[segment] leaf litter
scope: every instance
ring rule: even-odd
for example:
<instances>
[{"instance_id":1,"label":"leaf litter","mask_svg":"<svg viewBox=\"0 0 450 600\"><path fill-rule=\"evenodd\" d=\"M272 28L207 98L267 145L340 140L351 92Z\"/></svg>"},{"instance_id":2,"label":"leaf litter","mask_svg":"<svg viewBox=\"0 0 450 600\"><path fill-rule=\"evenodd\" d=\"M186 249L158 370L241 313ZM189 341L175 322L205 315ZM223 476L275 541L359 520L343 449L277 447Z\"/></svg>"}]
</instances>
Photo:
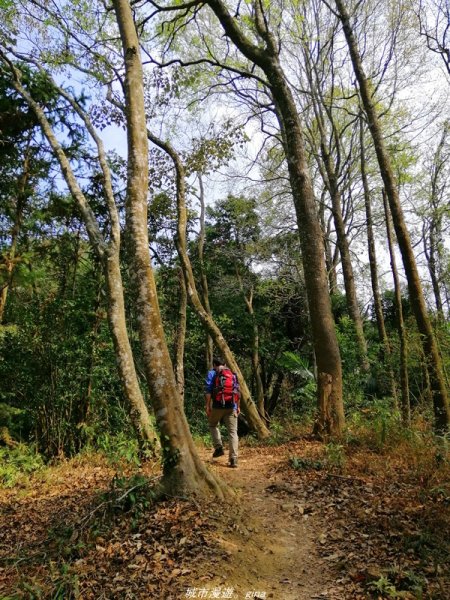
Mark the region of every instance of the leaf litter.
<instances>
[{"instance_id":1,"label":"leaf litter","mask_svg":"<svg viewBox=\"0 0 450 600\"><path fill-rule=\"evenodd\" d=\"M103 462L72 461L53 469L46 479L35 478L26 487L0 491L0 598L179 599L203 590L207 598L231 592L231 598L272 598L281 600L322 599L335 600L373 598L414 598L449 599L449 539L450 507L445 485L435 485L399 465L385 471L369 467L373 462L386 460L361 451L348 455L345 469L316 468L324 449L321 444L305 439L275 447L243 447L239 470L226 469L223 462L209 460L209 450L201 450L210 467L239 491L233 507L210 501L191 501L175 497L154 503L146 488L124 477L121 491L111 492L118 475ZM157 477L158 466L147 465L138 476ZM111 500L123 497L120 507ZM126 493L135 485L134 495Z\"/></svg>"}]
</instances>

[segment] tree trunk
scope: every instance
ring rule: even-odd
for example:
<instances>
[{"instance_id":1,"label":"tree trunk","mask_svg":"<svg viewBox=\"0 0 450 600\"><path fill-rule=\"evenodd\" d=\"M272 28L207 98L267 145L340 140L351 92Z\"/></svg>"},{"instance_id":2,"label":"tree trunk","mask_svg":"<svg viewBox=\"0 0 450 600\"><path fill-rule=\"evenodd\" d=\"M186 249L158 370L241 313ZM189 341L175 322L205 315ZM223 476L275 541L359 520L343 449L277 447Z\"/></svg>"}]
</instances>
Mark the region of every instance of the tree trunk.
<instances>
[{"instance_id":1,"label":"tree trunk","mask_svg":"<svg viewBox=\"0 0 450 600\"><path fill-rule=\"evenodd\" d=\"M198 249L199 265L200 279L201 301L206 311L210 314L212 314L210 309L208 283L205 270L204 261L204 247L206 238L205 223L205 197L203 181L201 173L198 173L200 192L200 231L198 241ZM208 332L206 332L205 356L206 364L206 371L212 368L213 356L213 342L212 338Z\"/></svg>"},{"instance_id":2,"label":"tree trunk","mask_svg":"<svg viewBox=\"0 0 450 600\"><path fill-rule=\"evenodd\" d=\"M391 350L389 341L386 330L379 287L377 261L373 228L373 223L372 210L369 186L367 179L363 121L362 116L360 116L360 156L361 176L363 187L365 208L369 263L374 306L379 339L383 348L383 362L388 372L388 377L390 392L395 404L397 404L397 392L394 375L391 362Z\"/></svg>"},{"instance_id":3,"label":"tree trunk","mask_svg":"<svg viewBox=\"0 0 450 600\"><path fill-rule=\"evenodd\" d=\"M329 291L330 295L336 294L338 289L337 281L336 268L333 259L331 248L329 225L330 224L325 222L325 206L324 199L326 191L324 186L320 203L320 221L323 234L325 253L326 270L327 270L329 286Z\"/></svg>"},{"instance_id":4,"label":"tree trunk","mask_svg":"<svg viewBox=\"0 0 450 600\"><path fill-rule=\"evenodd\" d=\"M270 432L260 417L251 396L249 389L231 350L211 315L205 308L200 299L196 286L191 263L187 252L186 241L187 214L185 196L186 185L184 167L180 157L170 144L159 139L148 131L148 138L167 153L173 160L176 172L177 206L177 227L176 246L184 274L189 300L206 331L208 332L230 369L235 372L239 380L241 396L241 409L251 429L256 432L260 439L268 438Z\"/></svg>"},{"instance_id":5,"label":"tree trunk","mask_svg":"<svg viewBox=\"0 0 450 600\"><path fill-rule=\"evenodd\" d=\"M178 277L180 289L179 293L178 316L178 321L174 344L175 376L177 386L182 402L184 403L185 384L184 367L184 357L186 333L187 305L187 294L185 282L181 266L178 270Z\"/></svg>"},{"instance_id":6,"label":"tree trunk","mask_svg":"<svg viewBox=\"0 0 450 600\"><path fill-rule=\"evenodd\" d=\"M281 390L285 375L283 371L278 371L276 375L274 385L273 383L272 391L270 396L266 402L266 414L270 417L273 413L278 403L279 397L280 399Z\"/></svg>"},{"instance_id":7,"label":"tree trunk","mask_svg":"<svg viewBox=\"0 0 450 600\"><path fill-rule=\"evenodd\" d=\"M143 84L143 75L139 43L129 0L113 0L113 5L119 27L125 62L125 72L124 87L126 106L128 152L128 164L126 218L130 238L132 270L136 281L137 297L136 302L140 339L146 376L155 408L155 414L163 448L163 470L162 487L168 494L204 494L210 491L222 498L227 494L227 487L209 472L201 461L191 436L176 383L164 334L153 272L150 261L147 220L148 172L148 146Z\"/></svg>"},{"instance_id":8,"label":"tree trunk","mask_svg":"<svg viewBox=\"0 0 450 600\"><path fill-rule=\"evenodd\" d=\"M252 43L244 34L222 0L208 0L207 2L218 18L226 34L241 52L245 56L261 68L265 74L275 106L275 110L282 135L300 238L303 264L315 353L319 371L322 375L318 377L318 405L319 411L316 430L318 434L328 436L340 436L343 430L344 418L342 391L342 371L340 354L332 314L324 256L323 238L306 157L305 145L300 117L287 79L280 64L278 44L269 30L259 2L253 3L255 31L266 47ZM326 382L326 395L322 387ZM326 396L326 406L321 402Z\"/></svg>"},{"instance_id":9,"label":"tree trunk","mask_svg":"<svg viewBox=\"0 0 450 600\"><path fill-rule=\"evenodd\" d=\"M437 313L440 320L443 321L444 317L443 306L439 284L439 279L437 267L437 260L436 253L437 245L438 229L435 216L433 214L429 225L429 237L427 241L427 233L424 226L423 237L424 252L427 262L427 267L430 275L435 302Z\"/></svg>"},{"instance_id":10,"label":"tree trunk","mask_svg":"<svg viewBox=\"0 0 450 600\"><path fill-rule=\"evenodd\" d=\"M259 351L259 331L255 313L253 307L253 290L251 290L249 296L244 295L245 302L252 321L252 369L256 386L256 404L259 413L262 419L266 419L265 405L264 400L264 389L261 375L261 371ZM242 292L243 290L242 282L239 276Z\"/></svg>"},{"instance_id":11,"label":"tree trunk","mask_svg":"<svg viewBox=\"0 0 450 600\"><path fill-rule=\"evenodd\" d=\"M129 403L131 419L138 434L138 439L149 443L152 448L159 447L156 434L151 423L150 416L141 391L136 371L131 347L127 331L122 279L120 268L118 248L112 248L106 251L104 258L104 267L108 299L107 311L109 325L113 340L117 365L124 394Z\"/></svg>"},{"instance_id":12,"label":"tree trunk","mask_svg":"<svg viewBox=\"0 0 450 600\"><path fill-rule=\"evenodd\" d=\"M18 181L16 204L15 218L11 233L11 242L9 250L6 256L6 280L0 291L0 325L3 321L5 308L7 300L8 292L13 280L13 276L18 239L22 223L23 213L28 196L27 191L28 182L30 175L30 149L28 145L25 151L25 155L24 159L22 172Z\"/></svg>"},{"instance_id":13,"label":"tree trunk","mask_svg":"<svg viewBox=\"0 0 450 600\"><path fill-rule=\"evenodd\" d=\"M383 189L383 202L385 214L387 236L391 267L394 283L395 303L397 315L397 326L400 344L400 373L401 395L401 408L402 420L405 426L409 426L411 421L410 408L409 388L408 367L408 347L405 326L403 316L400 281L396 264L394 243L389 208L385 192Z\"/></svg>"},{"instance_id":14,"label":"tree trunk","mask_svg":"<svg viewBox=\"0 0 450 600\"><path fill-rule=\"evenodd\" d=\"M335 0L349 49L351 58L361 97L366 114L387 196L407 280L410 300L420 334L424 352L426 356L433 400L436 431L446 431L450 423L450 410L441 359L434 334L427 311L417 267L403 213L389 155L385 145L375 106L371 96L369 84L363 69L362 62L354 35L350 23L348 14L343 0Z\"/></svg>"},{"instance_id":15,"label":"tree trunk","mask_svg":"<svg viewBox=\"0 0 450 600\"><path fill-rule=\"evenodd\" d=\"M313 191L307 165L303 135L299 116L291 93L278 60L267 72L283 138L300 237L302 258L315 353L318 371L318 406L319 410L316 431L319 435L341 436L344 423L344 417L342 393L342 371L340 354L332 314L324 256L323 238L317 214Z\"/></svg>"},{"instance_id":16,"label":"tree trunk","mask_svg":"<svg viewBox=\"0 0 450 600\"><path fill-rule=\"evenodd\" d=\"M103 149L100 140L96 139L99 151L99 157L105 180L105 189L111 221L111 233L112 241L109 248L103 238L94 216L72 170L67 157L57 139L43 110L33 99L20 83L20 75L12 64L4 59L14 76L13 85L16 90L24 99L33 111L52 150L59 163L66 183L77 205L86 227L90 243L102 263L108 292L108 318L116 355L120 382L131 413L132 422L141 441L148 442L153 445L156 438L145 403L140 390L126 327L122 282L119 263L120 231L117 213L114 202L110 180Z\"/></svg>"},{"instance_id":17,"label":"tree trunk","mask_svg":"<svg viewBox=\"0 0 450 600\"><path fill-rule=\"evenodd\" d=\"M341 260L342 271L346 296L346 303L350 318L353 322L357 345L359 350L359 363L362 370L367 373L369 369L369 363L367 353L367 347L361 314L358 303L354 275L346 229L342 209L341 192L339 182L339 171L335 160L332 156L331 142L327 140L324 112L327 113L328 120L332 129L336 152L340 150L339 133L336 128L331 108L323 110L324 103L321 91L315 83L308 49L304 47L304 54L313 107L316 118L316 123L319 135L319 150L317 154L317 160L319 164L319 170L332 202L332 212Z\"/></svg>"},{"instance_id":18,"label":"tree trunk","mask_svg":"<svg viewBox=\"0 0 450 600\"><path fill-rule=\"evenodd\" d=\"M350 318L354 325L356 338L359 351L360 366L364 372L369 372L369 364L367 354L367 345L364 333L363 323L357 299L353 268L350 253L350 249L345 228L341 205L341 195L338 187L338 183L333 163L330 155L325 146L324 140L322 140L321 147L322 159L324 163L326 174L326 184L329 190L332 204L332 209L337 239L337 243L340 251L342 271L346 296L346 302Z\"/></svg>"}]
</instances>

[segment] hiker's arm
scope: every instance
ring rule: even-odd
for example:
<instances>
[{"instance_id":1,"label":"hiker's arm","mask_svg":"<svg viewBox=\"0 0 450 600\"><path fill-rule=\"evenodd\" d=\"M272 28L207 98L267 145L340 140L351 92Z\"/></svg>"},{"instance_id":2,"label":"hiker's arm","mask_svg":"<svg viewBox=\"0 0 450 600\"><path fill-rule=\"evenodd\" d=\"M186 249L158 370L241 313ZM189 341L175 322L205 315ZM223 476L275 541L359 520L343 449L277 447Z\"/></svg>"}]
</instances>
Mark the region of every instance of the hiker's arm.
<instances>
[{"instance_id":1,"label":"hiker's arm","mask_svg":"<svg viewBox=\"0 0 450 600\"><path fill-rule=\"evenodd\" d=\"M206 393L205 396L205 400L206 404L205 409L206 409L206 413L208 416L211 412L212 408L212 397L210 393Z\"/></svg>"},{"instance_id":2,"label":"hiker's arm","mask_svg":"<svg viewBox=\"0 0 450 600\"><path fill-rule=\"evenodd\" d=\"M204 390L205 392L206 414L209 415L212 409L212 395L214 383L215 370L212 370L208 372L205 382L205 386Z\"/></svg>"},{"instance_id":3,"label":"hiker's arm","mask_svg":"<svg viewBox=\"0 0 450 600\"><path fill-rule=\"evenodd\" d=\"M238 416L240 413L240 387L239 382L236 375L234 376L236 377L235 384L235 393L236 391L235 401L236 407L235 411Z\"/></svg>"}]
</instances>

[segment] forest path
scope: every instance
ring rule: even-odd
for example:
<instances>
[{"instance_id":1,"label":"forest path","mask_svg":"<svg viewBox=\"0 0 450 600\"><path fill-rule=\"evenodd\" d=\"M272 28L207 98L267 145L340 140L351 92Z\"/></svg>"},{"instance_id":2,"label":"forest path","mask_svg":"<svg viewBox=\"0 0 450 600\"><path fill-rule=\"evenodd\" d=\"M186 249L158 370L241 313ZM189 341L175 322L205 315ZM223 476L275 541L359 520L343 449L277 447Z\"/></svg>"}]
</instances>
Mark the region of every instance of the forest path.
<instances>
[{"instance_id":1,"label":"forest path","mask_svg":"<svg viewBox=\"0 0 450 600\"><path fill-rule=\"evenodd\" d=\"M148 462L140 471L119 472L99 456L87 455L49 467L9 489L0 489L0 598L76 598L80 600L182 600L189 598L247 600L361 600L374 597L445 600L450 598L450 548L448 534L450 524L449 465L442 460L437 470L433 450L428 453L424 447L406 464L404 448L397 455L360 448L326 447L310 438L297 438L278 446L249 446L242 443L238 469L228 469L226 456L213 461L211 449L198 449L208 466L236 491L234 507L208 499L167 498L154 503L145 476L157 481L160 463Z\"/></svg>"},{"instance_id":2,"label":"forest path","mask_svg":"<svg viewBox=\"0 0 450 600\"><path fill-rule=\"evenodd\" d=\"M241 519L233 520L217 539L217 543L224 548L224 557L220 564L210 566L210 574L202 578L209 580L207 586L193 583L199 590L205 587L209 590L207 597L214 597L214 590L222 589L225 598L227 588L234 590L233 598L245 600L249 598L272 598L276 600L308 600L324 598L342 600L342 596L333 585L336 577L332 574L329 562L320 556L317 549L321 541L323 524L306 503L307 492L299 487L292 486L288 481L289 476L288 459L292 448L274 447L250 448L241 448L238 469L227 468L227 456L215 460L211 459L211 450L201 449L202 457L211 469L237 491L237 504L242 512Z\"/></svg>"}]
</instances>

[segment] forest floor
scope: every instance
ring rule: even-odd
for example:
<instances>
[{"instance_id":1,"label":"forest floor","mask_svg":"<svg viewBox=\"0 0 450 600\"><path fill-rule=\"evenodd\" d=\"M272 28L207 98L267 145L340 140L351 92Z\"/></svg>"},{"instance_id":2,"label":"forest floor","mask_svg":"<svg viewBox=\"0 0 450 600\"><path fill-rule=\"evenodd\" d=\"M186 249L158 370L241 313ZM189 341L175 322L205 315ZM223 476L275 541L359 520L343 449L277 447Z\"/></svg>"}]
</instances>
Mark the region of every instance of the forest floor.
<instances>
[{"instance_id":1,"label":"forest floor","mask_svg":"<svg viewBox=\"0 0 450 600\"><path fill-rule=\"evenodd\" d=\"M213 471L237 491L233 506L175 498L154 502L145 477L158 478L159 466L149 463L138 473L118 473L97 456L75 459L51 468L12 489L0 490L0 599L156 599L213 598L295 600L340 600L370 598L450 599L450 494L447 463L435 465L436 456L419 448L415 455L397 448L395 453L356 447L327 446L303 437L285 444L255 447L242 445L238 470L226 467L226 457L212 461L210 449L200 448L201 455Z\"/></svg>"}]
</instances>

